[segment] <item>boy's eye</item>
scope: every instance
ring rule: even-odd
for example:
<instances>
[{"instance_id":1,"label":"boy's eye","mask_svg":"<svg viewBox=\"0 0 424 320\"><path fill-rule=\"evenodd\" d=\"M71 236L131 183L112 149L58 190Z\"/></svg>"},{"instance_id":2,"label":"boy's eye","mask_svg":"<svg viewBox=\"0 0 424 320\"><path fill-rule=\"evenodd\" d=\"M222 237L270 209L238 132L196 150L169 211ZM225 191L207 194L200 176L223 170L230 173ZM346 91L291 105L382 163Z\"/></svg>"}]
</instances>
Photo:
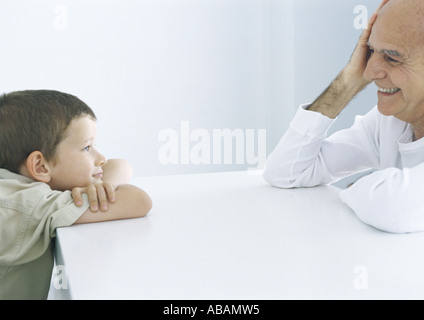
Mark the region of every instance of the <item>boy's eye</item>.
<instances>
[{"instance_id":1,"label":"boy's eye","mask_svg":"<svg viewBox=\"0 0 424 320\"><path fill-rule=\"evenodd\" d=\"M88 151L86 152L90 151L91 146L85 146L87 147L83 148L83 151Z\"/></svg>"}]
</instances>

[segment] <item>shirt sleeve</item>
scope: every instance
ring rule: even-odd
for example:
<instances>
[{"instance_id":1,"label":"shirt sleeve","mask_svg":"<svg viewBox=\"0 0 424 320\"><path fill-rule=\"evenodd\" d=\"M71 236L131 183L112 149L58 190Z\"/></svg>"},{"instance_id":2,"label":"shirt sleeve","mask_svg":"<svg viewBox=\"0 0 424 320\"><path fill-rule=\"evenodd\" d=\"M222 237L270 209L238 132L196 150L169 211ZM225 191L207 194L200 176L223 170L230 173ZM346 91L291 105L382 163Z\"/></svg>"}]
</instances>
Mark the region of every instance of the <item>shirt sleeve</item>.
<instances>
[{"instance_id":1,"label":"shirt sleeve","mask_svg":"<svg viewBox=\"0 0 424 320\"><path fill-rule=\"evenodd\" d=\"M270 155L267 160L264 172L264 179L273 186L284 188L303 187L310 187L334 182L351 174L378 167L379 162L378 139L375 135L378 130L378 116L375 108L366 115L356 117L355 123L351 128L339 131L327 138L327 133L335 120L327 117L320 113L306 110L307 105L303 105L299 109L285 134L275 149Z\"/></svg>"},{"instance_id":2,"label":"shirt sleeve","mask_svg":"<svg viewBox=\"0 0 424 320\"><path fill-rule=\"evenodd\" d=\"M23 263L34 260L44 253L49 246L52 237L54 237L56 228L70 226L88 209L89 205L87 195L83 194L83 206L77 207L74 203L70 191L63 191L65 192L51 190L47 185L39 184L37 188L31 190L32 194L37 194L37 200L32 210L24 216L20 223L20 230L26 230L19 237L20 246L14 259L14 264Z\"/></svg>"},{"instance_id":3,"label":"shirt sleeve","mask_svg":"<svg viewBox=\"0 0 424 320\"><path fill-rule=\"evenodd\" d=\"M45 222L46 232L48 229L50 237L54 237L56 228L61 227L66 227L72 225L89 207L88 199L86 194L82 194L83 204L81 207L77 207L74 202L70 191L51 191L40 199L34 211L33 217L35 217L34 221L39 221L43 224Z\"/></svg>"},{"instance_id":4,"label":"shirt sleeve","mask_svg":"<svg viewBox=\"0 0 424 320\"><path fill-rule=\"evenodd\" d=\"M389 168L377 171L360 179L349 188L340 192L340 197L355 213L363 222L381 230L394 233L407 233L420 231L424 231L424 198L422 194L422 183L424 175L424 163L415 167L402 169L394 168Z\"/></svg>"}]
</instances>

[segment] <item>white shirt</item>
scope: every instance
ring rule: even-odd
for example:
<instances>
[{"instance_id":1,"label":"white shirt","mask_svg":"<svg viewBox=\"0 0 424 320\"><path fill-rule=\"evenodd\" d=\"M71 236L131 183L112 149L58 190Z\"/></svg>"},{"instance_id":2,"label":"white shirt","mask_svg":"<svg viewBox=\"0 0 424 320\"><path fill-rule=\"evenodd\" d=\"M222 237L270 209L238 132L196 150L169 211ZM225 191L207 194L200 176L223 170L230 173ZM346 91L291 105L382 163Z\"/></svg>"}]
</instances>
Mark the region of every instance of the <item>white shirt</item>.
<instances>
[{"instance_id":1,"label":"white shirt","mask_svg":"<svg viewBox=\"0 0 424 320\"><path fill-rule=\"evenodd\" d=\"M283 188L308 187L331 183L352 174L374 168L378 170L362 178L350 187L340 192L340 197L357 215L362 221L381 230L397 233L424 231L424 138L413 142L413 131L410 125L394 117L382 115L376 107L364 116L358 116L351 128L339 131L327 138L327 132L335 120L329 118L317 112L305 110L308 105L303 105L297 112L288 130L267 160L263 177L272 185Z\"/></svg>"}]
</instances>

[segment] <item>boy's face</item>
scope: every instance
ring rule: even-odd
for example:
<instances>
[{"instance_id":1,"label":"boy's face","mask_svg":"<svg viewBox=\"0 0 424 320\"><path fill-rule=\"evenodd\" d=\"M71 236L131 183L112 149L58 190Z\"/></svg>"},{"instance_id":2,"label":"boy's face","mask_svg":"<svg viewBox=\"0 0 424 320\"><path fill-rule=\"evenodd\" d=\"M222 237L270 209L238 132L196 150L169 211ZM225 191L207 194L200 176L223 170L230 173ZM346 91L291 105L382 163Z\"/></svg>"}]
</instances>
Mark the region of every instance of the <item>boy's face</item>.
<instances>
[{"instance_id":1,"label":"boy's face","mask_svg":"<svg viewBox=\"0 0 424 320\"><path fill-rule=\"evenodd\" d=\"M54 190L70 190L75 187L84 187L90 184L102 183L103 172L102 167L106 162L105 157L98 152L94 147L96 135L96 123L90 117L86 116L72 120L67 130L65 139L58 145L57 152L56 161L50 163L51 175L51 180L48 184Z\"/></svg>"}]
</instances>

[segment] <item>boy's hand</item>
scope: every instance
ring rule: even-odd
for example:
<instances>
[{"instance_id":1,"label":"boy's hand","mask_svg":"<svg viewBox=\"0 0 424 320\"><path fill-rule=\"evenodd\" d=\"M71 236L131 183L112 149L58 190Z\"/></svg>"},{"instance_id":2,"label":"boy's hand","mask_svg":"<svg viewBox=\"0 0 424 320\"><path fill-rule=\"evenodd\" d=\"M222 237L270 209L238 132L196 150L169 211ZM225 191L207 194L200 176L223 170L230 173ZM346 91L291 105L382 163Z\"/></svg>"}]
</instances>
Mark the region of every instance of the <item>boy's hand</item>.
<instances>
[{"instance_id":1,"label":"boy's hand","mask_svg":"<svg viewBox=\"0 0 424 320\"><path fill-rule=\"evenodd\" d=\"M101 212L108 210L108 202L113 203L115 202L115 188L110 184L105 182L100 184L91 184L85 187L77 187L72 189L72 195L75 205L79 207L83 204L82 196L83 192L87 194L90 205L90 209L94 212L98 211L100 205Z\"/></svg>"}]
</instances>

